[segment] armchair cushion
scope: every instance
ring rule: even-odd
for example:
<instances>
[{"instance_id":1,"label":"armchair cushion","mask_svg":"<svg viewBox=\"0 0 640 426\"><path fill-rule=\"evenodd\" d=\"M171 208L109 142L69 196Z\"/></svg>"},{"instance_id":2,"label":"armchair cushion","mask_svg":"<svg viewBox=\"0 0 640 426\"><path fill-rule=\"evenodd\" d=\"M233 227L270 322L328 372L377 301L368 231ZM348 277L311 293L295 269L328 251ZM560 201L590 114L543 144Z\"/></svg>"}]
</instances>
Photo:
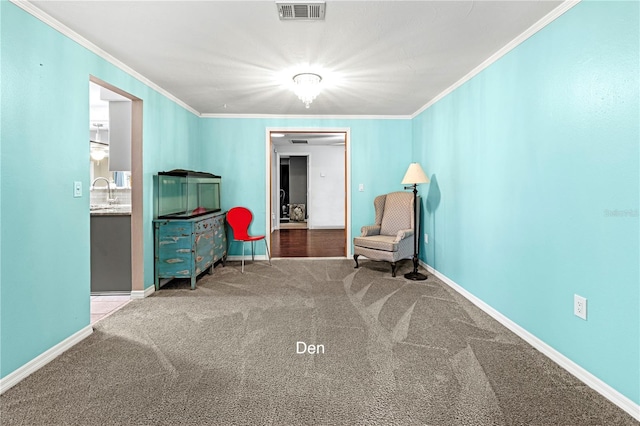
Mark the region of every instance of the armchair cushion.
<instances>
[{"instance_id":1,"label":"armchair cushion","mask_svg":"<svg viewBox=\"0 0 640 426\"><path fill-rule=\"evenodd\" d=\"M400 230L413 228L412 212L413 210L413 194L405 192L394 192L387 194L384 206L384 212L382 217L380 234L385 235L396 235Z\"/></svg>"},{"instance_id":2,"label":"armchair cushion","mask_svg":"<svg viewBox=\"0 0 640 426\"><path fill-rule=\"evenodd\" d=\"M376 236L360 237L356 237L354 240L354 245L358 247L384 251L389 252L397 252L398 250L399 241L396 240L396 236L380 235L374 235Z\"/></svg>"}]
</instances>

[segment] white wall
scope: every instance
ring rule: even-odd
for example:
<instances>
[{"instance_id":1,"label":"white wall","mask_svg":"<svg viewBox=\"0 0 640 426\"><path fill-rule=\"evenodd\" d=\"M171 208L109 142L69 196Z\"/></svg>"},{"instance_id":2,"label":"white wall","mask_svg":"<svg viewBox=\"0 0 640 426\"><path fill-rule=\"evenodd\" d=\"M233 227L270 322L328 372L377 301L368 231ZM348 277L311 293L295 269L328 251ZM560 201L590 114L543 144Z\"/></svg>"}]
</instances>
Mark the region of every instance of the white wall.
<instances>
[{"instance_id":1,"label":"white wall","mask_svg":"<svg viewBox=\"0 0 640 426\"><path fill-rule=\"evenodd\" d=\"M345 146L329 146L293 145L291 146L277 146L277 150L279 155L309 155L309 161L308 184L309 188L307 212L309 217L308 222L309 229L332 228L345 228L345 160L344 155Z\"/></svg>"}]
</instances>

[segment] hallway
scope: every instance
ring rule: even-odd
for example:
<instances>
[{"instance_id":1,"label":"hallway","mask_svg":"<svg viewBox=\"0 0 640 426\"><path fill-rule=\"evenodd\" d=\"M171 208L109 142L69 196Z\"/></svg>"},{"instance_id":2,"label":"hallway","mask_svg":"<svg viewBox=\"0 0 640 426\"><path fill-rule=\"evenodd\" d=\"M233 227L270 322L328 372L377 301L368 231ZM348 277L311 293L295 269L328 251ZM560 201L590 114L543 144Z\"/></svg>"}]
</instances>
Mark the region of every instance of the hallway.
<instances>
[{"instance_id":1,"label":"hallway","mask_svg":"<svg viewBox=\"0 0 640 426\"><path fill-rule=\"evenodd\" d=\"M302 229L283 229L274 231L271 235L271 257L342 257L346 256L345 233L345 229L316 229L312 230Z\"/></svg>"}]
</instances>

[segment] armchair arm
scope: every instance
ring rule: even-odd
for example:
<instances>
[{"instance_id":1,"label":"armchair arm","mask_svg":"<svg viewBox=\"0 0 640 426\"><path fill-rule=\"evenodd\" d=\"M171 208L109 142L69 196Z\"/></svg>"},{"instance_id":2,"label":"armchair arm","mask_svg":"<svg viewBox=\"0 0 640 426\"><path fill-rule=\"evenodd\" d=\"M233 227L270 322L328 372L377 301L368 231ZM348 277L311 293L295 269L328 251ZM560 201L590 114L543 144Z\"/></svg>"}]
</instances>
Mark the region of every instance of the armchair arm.
<instances>
[{"instance_id":1,"label":"armchair arm","mask_svg":"<svg viewBox=\"0 0 640 426\"><path fill-rule=\"evenodd\" d=\"M394 242L399 242L404 239L408 237L413 236L414 232L414 230L412 229L404 229L397 232L396 238Z\"/></svg>"},{"instance_id":2,"label":"armchair arm","mask_svg":"<svg viewBox=\"0 0 640 426\"><path fill-rule=\"evenodd\" d=\"M380 233L381 226L379 225L372 225L368 226L363 226L361 229L361 237L365 237L375 235L379 235Z\"/></svg>"}]
</instances>

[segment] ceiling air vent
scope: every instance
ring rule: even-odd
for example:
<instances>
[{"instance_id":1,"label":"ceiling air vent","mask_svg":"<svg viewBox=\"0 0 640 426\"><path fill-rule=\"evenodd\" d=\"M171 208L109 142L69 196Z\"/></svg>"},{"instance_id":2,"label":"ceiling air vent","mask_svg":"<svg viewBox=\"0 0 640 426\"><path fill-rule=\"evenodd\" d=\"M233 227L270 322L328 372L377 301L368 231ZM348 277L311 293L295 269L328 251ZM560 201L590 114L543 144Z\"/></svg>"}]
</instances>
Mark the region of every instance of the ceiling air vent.
<instances>
[{"instance_id":1,"label":"ceiling air vent","mask_svg":"<svg viewBox=\"0 0 640 426\"><path fill-rule=\"evenodd\" d=\"M312 1L310 2L276 2L277 7L280 20L324 20L325 16L325 1Z\"/></svg>"},{"instance_id":2,"label":"ceiling air vent","mask_svg":"<svg viewBox=\"0 0 640 426\"><path fill-rule=\"evenodd\" d=\"M308 141L306 140L298 140L292 139L291 142L293 144L308 144Z\"/></svg>"}]
</instances>

